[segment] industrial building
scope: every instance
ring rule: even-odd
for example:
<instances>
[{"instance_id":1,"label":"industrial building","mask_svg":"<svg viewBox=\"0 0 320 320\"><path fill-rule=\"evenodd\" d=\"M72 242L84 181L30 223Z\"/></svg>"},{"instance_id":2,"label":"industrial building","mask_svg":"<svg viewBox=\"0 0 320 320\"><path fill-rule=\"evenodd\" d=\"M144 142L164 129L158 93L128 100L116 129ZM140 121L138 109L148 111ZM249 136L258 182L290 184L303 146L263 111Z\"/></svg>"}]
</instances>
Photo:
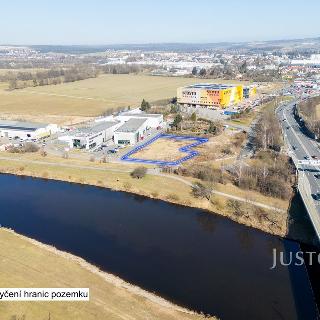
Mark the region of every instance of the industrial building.
<instances>
[{"instance_id":1,"label":"industrial building","mask_svg":"<svg viewBox=\"0 0 320 320\"><path fill-rule=\"evenodd\" d=\"M119 121L123 123L131 119L135 119L140 118L147 119L147 127L148 129L153 128L157 128L165 126L163 116L162 114L148 114L143 112L138 108L127 112L123 112L115 116L111 115L112 116L100 117L95 120L96 123L100 123L106 121Z\"/></svg>"},{"instance_id":2,"label":"industrial building","mask_svg":"<svg viewBox=\"0 0 320 320\"><path fill-rule=\"evenodd\" d=\"M114 140L115 144L124 145L133 145L143 138L147 130L147 127L148 119L142 118L130 118L130 119L117 129L114 133Z\"/></svg>"},{"instance_id":3,"label":"industrial building","mask_svg":"<svg viewBox=\"0 0 320 320\"><path fill-rule=\"evenodd\" d=\"M49 136L59 131L58 125L54 124L49 124L29 122L18 121L0 120L0 136L14 139L18 138L24 140L30 140L44 138Z\"/></svg>"},{"instance_id":4,"label":"industrial building","mask_svg":"<svg viewBox=\"0 0 320 320\"><path fill-rule=\"evenodd\" d=\"M106 122L102 122L96 125L89 127L80 128L73 131L66 135L57 138L61 141L67 142L70 148L76 148L89 150L94 149L102 145L102 144L112 140L115 131L120 125L121 127L121 122L115 121L110 121Z\"/></svg>"},{"instance_id":5,"label":"industrial building","mask_svg":"<svg viewBox=\"0 0 320 320\"><path fill-rule=\"evenodd\" d=\"M216 107L225 108L237 103L241 102L244 98L249 96L255 94L255 89L239 85L215 84L204 83L202 84L195 84L185 87L181 87L177 89L177 99L178 103L188 106L197 106Z\"/></svg>"},{"instance_id":6,"label":"industrial building","mask_svg":"<svg viewBox=\"0 0 320 320\"><path fill-rule=\"evenodd\" d=\"M115 116L110 116L97 118L95 122L85 127L76 129L58 137L58 140L67 143L69 148L74 148L90 150L94 150L105 144L133 145L142 139L143 139L148 129L158 129L164 126L163 118L163 114L151 114L141 113L125 112Z\"/></svg>"},{"instance_id":7,"label":"industrial building","mask_svg":"<svg viewBox=\"0 0 320 320\"><path fill-rule=\"evenodd\" d=\"M146 127L147 125L147 129L154 128L162 127L163 125L163 115L161 114L154 114L138 113L134 113L129 112L125 113L122 113L114 118L118 120L118 121L125 122L131 119L145 119L147 120Z\"/></svg>"}]
</instances>

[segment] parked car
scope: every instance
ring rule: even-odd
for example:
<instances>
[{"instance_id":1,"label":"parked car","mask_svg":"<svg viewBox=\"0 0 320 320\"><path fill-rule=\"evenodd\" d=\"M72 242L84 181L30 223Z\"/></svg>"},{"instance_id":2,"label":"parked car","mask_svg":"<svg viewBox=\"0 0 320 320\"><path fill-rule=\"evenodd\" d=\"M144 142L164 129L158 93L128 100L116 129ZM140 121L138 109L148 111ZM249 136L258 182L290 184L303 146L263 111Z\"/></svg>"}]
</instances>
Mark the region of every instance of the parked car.
<instances>
[{"instance_id":1,"label":"parked car","mask_svg":"<svg viewBox=\"0 0 320 320\"><path fill-rule=\"evenodd\" d=\"M118 149L111 149L107 151L107 154L114 154L118 152Z\"/></svg>"},{"instance_id":2,"label":"parked car","mask_svg":"<svg viewBox=\"0 0 320 320\"><path fill-rule=\"evenodd\" d=\"M317 194L313 194L311 195L314 200L319 201L320 199L320 195L318 192Z\"/></svg>"},{"instance_id":3,"label":"parked car","mask_svg":"<svg viewBox=\"0 0 320 320\"><path fill-rule=\"evenodd\" d=\"M315 160L319 158L318 157L314 155L311 156L313 160L314 158Z\"/></svg>"}]
</instances>

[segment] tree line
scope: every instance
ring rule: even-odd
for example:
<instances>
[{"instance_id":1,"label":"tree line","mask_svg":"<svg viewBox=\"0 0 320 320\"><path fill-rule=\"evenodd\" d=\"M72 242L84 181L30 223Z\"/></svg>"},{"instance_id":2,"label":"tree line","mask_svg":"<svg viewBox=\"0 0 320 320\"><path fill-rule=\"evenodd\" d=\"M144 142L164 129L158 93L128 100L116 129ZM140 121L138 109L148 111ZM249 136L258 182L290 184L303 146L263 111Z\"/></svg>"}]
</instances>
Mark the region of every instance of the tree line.
<instances>
[{"instance_id":1,"label":"tree line","mask_svg":"<svg viewBox=\"0 0 320 320\"><path fill-rule=\"evenodd\" d=\"M222 65L213 66L209 68L202 68L199 70L195 67L191 70L191 75L200 77L205 78L222 78L228 80L234 79L236 77L240 74L243 80L253 81L260 82L265 82L277 80L281 78L281 74L278 67L274 70L262 69L249 69L247 65L246 61L236 64L230 64L225 61L222 61ZM257 61L257 65L261 64L261 62Z\"/></svg>"},{"instance_id":2,"label":"tree line","mask_svg":"<svg viewBox=\"0 0 320 320\"><path fill-rule=\"evenodd\" d=\"M99 69L102 73L109 74L129 74L133 73L136 74L145 71L150 71L154 69L154 66L150 65L127 64L126 64L107 64L109 65L100 66Z\"/></svg>"},{"instance_id":3,"label":"tree line","mask_svg":"<svg viewBox=\"0 0 320 320\"><path fill-rule=\"evenodd\" d=\"M9 90L19 89L32 86L32 87L50 85L52 84L55 85L62 83L72 82L86 79L90 78L94 78L98 76L99 72L96 68L87 66L75 66L67 69L61 68L52 68L48 70L43 70L35 72L27 72L23 71L15 72L8 72L1 76L0 77L0 81L9 82Z\"/></svg>"},{"instance_id":4,"label":"tree line","mask_svg":"<svg viewBox=\"0 0 320 320\"><path fill-rule=\"evenodd\" d=\"M314 133L317 137L319 140L320 134L320 102L320 97L318 96L316 97L310 98L307 100L300 103L298 107L298 112L299 116L303 119L304 123L310 131Z\"/></svg>"}]
</instances>

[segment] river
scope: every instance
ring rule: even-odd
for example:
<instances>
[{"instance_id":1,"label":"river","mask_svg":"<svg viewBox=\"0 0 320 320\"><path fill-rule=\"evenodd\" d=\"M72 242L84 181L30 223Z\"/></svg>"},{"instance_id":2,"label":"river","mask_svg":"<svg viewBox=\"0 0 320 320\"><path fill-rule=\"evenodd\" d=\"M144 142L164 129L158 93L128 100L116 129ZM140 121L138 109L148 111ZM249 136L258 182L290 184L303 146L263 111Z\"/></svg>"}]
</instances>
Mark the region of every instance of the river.
<instances>
[{"instance_id":1,"label":"river","mask_svg":"<svg viewBox=\"0 0 320 320\"><path fill-rule=\"evenodd\" d=\"M178 304L194 310L217 316L222 319L289 319L316 319L316 308L313 294L305 267L291 266L279 266L271 270L273 248L287 252L300 250L299 243L283 239L240 225L218 215L210 214L199 209L188 208L125 193L94 187L54 181L9 175L0 175L0 225L12 228L17 232L81 257L104 270Z\"/></svg>"}]
</instances>

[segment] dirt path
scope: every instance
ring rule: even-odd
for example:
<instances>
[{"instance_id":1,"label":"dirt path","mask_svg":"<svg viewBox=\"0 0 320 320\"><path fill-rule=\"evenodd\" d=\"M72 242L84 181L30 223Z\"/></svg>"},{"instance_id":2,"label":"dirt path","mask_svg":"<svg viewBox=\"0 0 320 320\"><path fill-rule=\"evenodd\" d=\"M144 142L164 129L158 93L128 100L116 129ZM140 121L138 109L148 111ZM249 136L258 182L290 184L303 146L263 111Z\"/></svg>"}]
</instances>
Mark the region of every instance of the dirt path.
<instances>
[{"instance_id":1,"label":"dirt path","mask_svg":"<svg viewBox=\"0 0 320 320\"><path fill-rule=\"evenodd\" d=\"M131 169L102 168L92 167L93 166L77 165L67 164L36 160L30 160L15 158L0 157L0 160L9 160L17 162L24 162L43 165L59 167L74 168L87 170L102 171L107 171L123 173L130 173ZM213 189L213 193L231 199L240 201L245 203L249 203L256 206L266 209L272 210L280 212L285 212L285 210L272 206L255 201L249 200L245 198L222 192ZM189 181L177 176L160 173L156 170L148 170L148 174L152 175L165 177L169 179L173 179L181 182L191 187L193 184Z\"/></svg>"}]
</instances>

